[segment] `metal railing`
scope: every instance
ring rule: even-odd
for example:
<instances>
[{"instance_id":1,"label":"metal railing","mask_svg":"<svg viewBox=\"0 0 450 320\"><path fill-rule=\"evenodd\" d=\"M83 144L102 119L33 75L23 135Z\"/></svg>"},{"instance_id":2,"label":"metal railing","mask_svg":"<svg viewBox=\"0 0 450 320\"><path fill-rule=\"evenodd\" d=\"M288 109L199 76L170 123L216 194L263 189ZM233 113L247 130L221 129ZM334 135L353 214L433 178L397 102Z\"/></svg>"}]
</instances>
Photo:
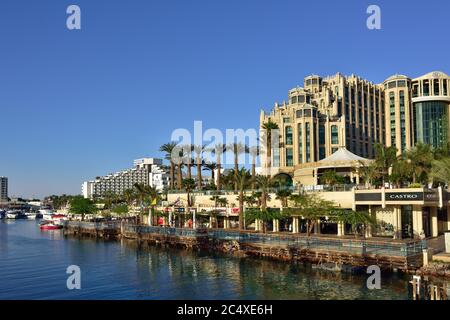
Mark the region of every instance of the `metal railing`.
<instances>
[{"instance_id":1,"label":"metal railing","mask_svg":"<svg viewBox=\"0 0 450 320\"><path fill-rule=\"evenodd\" d=\"M146 234L155 234L167 236L192 237L208 237L212 239L235 241L244 244L246 243L253 244L279 246L289 247L298 249L321 250L325 250L357 254L364 254L385 256L402 257L414 256L422 253L423 249L427 249L427 244L426 240L414 240L407 242L397 242L357 239L346 239L312 236L308 237L300 234L296 235L265 234L248 231L244 232L219 229L196 229L153 226L138 225L123 223L123 230L125 233ZM63 226L68 227L95 230L115 230L119 231L121 227L121 221L111 222L97 222L65 221Z\"/></svg>"},{"instance_id":2,"label":"metal railing","mask_svg":"<svg viewBox=\"0 0 450 320\"><path fill-rule=\"evenodd\" d=\"M285 235L262 234L258 233L240 232L232 232L224 230L208 230L208 234L213 238L225 240L234 240L243 243L249 243L265 245L274 245L298 248L337 251L348 253L406 257L421 254L423 249L426 248L426 241L396 242L385 242L369 241L362 239L337 239L328 238Z\"/></svg>"}]
</instances>

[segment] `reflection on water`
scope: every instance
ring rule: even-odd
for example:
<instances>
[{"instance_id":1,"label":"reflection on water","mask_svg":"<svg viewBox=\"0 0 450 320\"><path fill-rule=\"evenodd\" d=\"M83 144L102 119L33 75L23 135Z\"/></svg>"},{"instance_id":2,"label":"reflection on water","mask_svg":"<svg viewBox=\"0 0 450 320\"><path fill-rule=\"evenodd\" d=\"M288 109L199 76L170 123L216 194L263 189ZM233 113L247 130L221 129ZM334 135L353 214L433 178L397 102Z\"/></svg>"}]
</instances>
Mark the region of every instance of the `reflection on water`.
<instances>
[{"instance_id":1,"label":"reflection on water","mask_svg":"<svg viewBox=\"0 0 450 320\"><path fill-rule=\"evenodd\" d=\"M367 290L366 285L366 276L334 273L312 269L310 265L294 264L249 258L243 259L175 249L157 247L137 248L135 241L102 241L90 239L64 238L61 231L41 232L35 221L15 221L6 223L0 223L0 267L2 274L0 285L0 299L212 299L408 299L407 277L400 274L386 274L382 277L382 290ZM82 274L82 289L69 291L66 287L66 267L72 264L80 266Z\"/></svg>"}]
</instances>

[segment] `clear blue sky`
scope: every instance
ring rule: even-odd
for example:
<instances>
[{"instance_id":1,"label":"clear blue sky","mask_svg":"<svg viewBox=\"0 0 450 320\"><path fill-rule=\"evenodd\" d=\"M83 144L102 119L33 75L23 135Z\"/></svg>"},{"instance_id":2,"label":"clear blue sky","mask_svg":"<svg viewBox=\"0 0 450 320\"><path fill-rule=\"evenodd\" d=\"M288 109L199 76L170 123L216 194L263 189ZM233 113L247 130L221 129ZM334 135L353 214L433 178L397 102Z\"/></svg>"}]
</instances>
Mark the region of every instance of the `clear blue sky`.
<instances>
[{"instance_id":1,"label":"clear blue sky","mask_svg":"<svg viewBox=\"0 0 450 320\"><path fill-rule=\"evenodd\" d=\"M1 126L0 153L0 175L8 176L10 181L10 196L42 196L50 194L79 193L82 181L131 166L133 159L144 156L159 156L158 147L169 140L174 128L191 128L194 120L202 120L207 128L249 128L258 126L260 108L270 109L274 102L284 100L289 89L302 84L303 77L310 74L354 73L377 83L395 73L403 73L414 77L433 70L450 72L449 1L370 1L196 0L121 1L5 0L0 3L0 119ZM66 7L71 4L80 5L82 13L82 31L66 30ZM372 31L366 28L366 9L369 4L378 4L382 11L382 30Z\"/></svg>"}]
</instances>

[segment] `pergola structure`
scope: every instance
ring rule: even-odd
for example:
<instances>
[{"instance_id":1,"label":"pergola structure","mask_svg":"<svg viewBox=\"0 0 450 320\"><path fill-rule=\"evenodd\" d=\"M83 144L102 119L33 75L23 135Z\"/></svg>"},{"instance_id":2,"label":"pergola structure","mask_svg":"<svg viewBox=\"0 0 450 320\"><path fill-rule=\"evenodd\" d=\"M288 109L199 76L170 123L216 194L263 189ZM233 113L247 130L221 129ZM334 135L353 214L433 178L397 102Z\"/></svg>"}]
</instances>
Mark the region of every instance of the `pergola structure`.
<instances>
[{"instance_id":1,"label":"pergola structure","mask_svg":"<svg viewBox=\"0 0 450 320\"><path fill-rule=\"evenodd\" d=\"M346 149L345 147L340 147L335 153L319 161L310 163L301 164L295 167L294 174L294 181L303 185L318 185L320 176L324 171L333 170L338 174L342 176L349 176L351 180L358 184L359 184L360 175L358 169L369 164L374 160L367 159L354 154Z\"/></svg>"}]
</instances>

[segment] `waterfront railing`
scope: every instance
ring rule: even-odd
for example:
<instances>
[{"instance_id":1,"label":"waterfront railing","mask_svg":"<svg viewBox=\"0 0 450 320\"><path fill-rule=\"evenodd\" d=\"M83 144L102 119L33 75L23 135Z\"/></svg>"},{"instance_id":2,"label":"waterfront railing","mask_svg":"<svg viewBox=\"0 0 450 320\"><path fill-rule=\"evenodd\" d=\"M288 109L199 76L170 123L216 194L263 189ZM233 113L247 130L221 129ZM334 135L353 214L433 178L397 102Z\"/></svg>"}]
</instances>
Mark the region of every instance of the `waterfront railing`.
<instances>
[{"instance_id":1,"label":"waterfront railing","mask_svg":"<svg viewBox=\"0 0 450 320\"><path fill-rule=\"evenodd\" d=\"M126 223L120 221L106 222L96 222L66 221L64 226L68 227L99 231L100 230L114 230L118 232L137 234L153 234L167 236L200 238L201 237L208 237L215 240L237 241L241 244L266 245L284 247L300 250L304 249L309 250L324 250L363 255L372 255L398 257L408 257L422 254L423 250L427 248L426 240L397 241L399 242L370 239L360 239L338 238L315 236L307 236L303 234L291 235L258 233L250 231L236 231L220 229L199 229L167 227L138 225Z\"/></svg>"}]
</instances>

